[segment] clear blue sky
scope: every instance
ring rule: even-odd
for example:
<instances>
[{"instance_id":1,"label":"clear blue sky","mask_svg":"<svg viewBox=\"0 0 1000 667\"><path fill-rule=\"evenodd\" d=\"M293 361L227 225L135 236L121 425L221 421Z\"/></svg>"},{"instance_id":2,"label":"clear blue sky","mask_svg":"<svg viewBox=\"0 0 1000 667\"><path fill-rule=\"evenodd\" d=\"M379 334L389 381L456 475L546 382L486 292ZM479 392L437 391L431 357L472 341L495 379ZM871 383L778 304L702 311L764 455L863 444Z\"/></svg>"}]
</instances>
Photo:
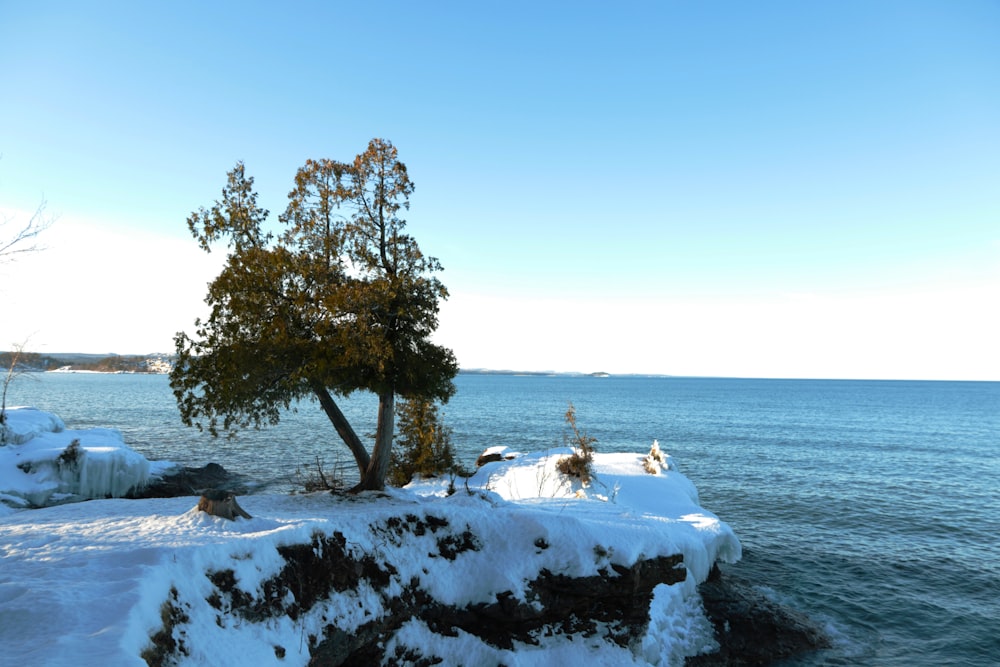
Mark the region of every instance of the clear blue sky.
<instances>
[{"instance_id":1,"label":"clear blue sky","mask_svg":"<svg viewBox=\"0 0 1000 667\"><path fill-rule=\"evenodd\" d=\"M171 351L174 331L191 329L217 258L203 258L185 228L189 212L215 201L233 163L242 159L274 217L283 209L295 170L308 158L351 159L375 136L393 140L416 183L408 227L425 251L440 258L452 297L443 309L439 341L452 347L465 367L751 376L1000 379L1000 3L988 1L421 3L416 2L176 3L8 1L0 4L0 206L8 219L21 220L44 198L58 219L44 237L49 250L0 268L0 348L27 338L41 351Z\"/></svg>"}]
</instances>

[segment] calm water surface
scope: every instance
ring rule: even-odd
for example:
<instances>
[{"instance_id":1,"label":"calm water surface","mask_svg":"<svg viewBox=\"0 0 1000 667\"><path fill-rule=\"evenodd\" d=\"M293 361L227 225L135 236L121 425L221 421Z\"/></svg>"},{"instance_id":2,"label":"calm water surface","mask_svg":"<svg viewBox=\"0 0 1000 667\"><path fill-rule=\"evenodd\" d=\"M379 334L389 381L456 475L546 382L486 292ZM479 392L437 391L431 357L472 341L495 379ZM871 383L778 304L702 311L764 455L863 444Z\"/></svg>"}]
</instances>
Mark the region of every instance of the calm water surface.
<instances>
[{"instance_id":1,"label":"calm water surface","mask_svg":"<svg viewBox=\"0 0 1000 667\"><path fill-rule=\"evenodd\" d=\"M745 558L731 570L766 587L767 592L827 625L836 647L790 665L1000 665L1000 569L996 554L1000 539L1000 383L760 380L620 377L616 378L459 375L457 394L443 411L463 463L470 466L485 447L502 444L524 452L563 445L563 415L572 401L581 427L596 438L599 451L645 451L655 438L699 489L702 505L730 523L744 543ZM218 441L182 426L165 376L49 374L18 377L7 398L10 405L31 405L59 414L70 428L111 427L121 430L127 443L148 457L198 466L213 460L256 481L259 490L284 492L293 487L296 469L320 457L327 469L340 465L349 476L353 471L350 456L316 406L307 402L275 428ZM372 396L356 396L342 405L358 434L374 433L375 402Z\"/></svg>"}]
</instances>

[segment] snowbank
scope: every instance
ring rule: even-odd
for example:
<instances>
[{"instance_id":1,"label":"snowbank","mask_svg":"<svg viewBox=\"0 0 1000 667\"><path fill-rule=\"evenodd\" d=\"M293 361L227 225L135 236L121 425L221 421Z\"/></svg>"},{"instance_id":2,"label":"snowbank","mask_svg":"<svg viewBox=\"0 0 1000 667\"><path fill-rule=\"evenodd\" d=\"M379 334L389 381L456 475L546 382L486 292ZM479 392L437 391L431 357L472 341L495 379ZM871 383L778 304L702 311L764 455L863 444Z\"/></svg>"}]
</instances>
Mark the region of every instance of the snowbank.
<instances>
[{"instance_id":1,"label":"snowbank","mask_svg":"<svg viewBox=\"0 0 1000 667\"><path fill-rule=\"evenodd\" d=\"M10 507L38 507L71 501L123 496L131 489L146 483L154 467L145 457L126 446L119 431L108 429L69 430L55 414L28 407L16 407L7 409L2 442L8 443L0 447L0 513L10 512ZM158 470L171 464L156 464Z\"/></svg>"},{"instance_id":2,"label":"snowbank","mask_svg":"<svg viewBox=\"0 0 1000 667\"><path fill-rule=\"evenodd\" d=\"M646 634L626 647L587 633L545 632L501 647L460 629L444 632L415 617L404 620L385 644L386 653L439 659L445 664L549 665L554 664L681 665L684 657L708 650L714 643L696 589L716 560L731 562L741 558L740 543L727 525L699 506L696 488L665 459L652 472L645 454L597 454L594 479L587 487L556 472L556 461L569 450L552 450L487 464L448 495L449 479L423 480L401 489L342 498L328 494L243 496L239 502L255 518L229 521L194 510L194 498L142 500L105 499L0 515L0 643L10 664L81 665L144 665L155 636L175 648L170 657L186 665L306 664L318 641L330 636L332 627L348 636L378 622L405 593L416 589L427 604L470 608L510 597L515 604L535 605L529 583L541 576L585 577L619 571L643 559L682 554L687 575L678 583L654 588ZM315 560L335 546L353 562L370 565L327 594L310 600L304 589L275 587L289 571L291 551ZM52 456L30 455L30 451L63 450L74 437L101 451L112 434L43 430L18 448L43 440L21 454L25 461L52 461ZM35 414L17 419L45 421Z\"/></svg>"}]
</instances>

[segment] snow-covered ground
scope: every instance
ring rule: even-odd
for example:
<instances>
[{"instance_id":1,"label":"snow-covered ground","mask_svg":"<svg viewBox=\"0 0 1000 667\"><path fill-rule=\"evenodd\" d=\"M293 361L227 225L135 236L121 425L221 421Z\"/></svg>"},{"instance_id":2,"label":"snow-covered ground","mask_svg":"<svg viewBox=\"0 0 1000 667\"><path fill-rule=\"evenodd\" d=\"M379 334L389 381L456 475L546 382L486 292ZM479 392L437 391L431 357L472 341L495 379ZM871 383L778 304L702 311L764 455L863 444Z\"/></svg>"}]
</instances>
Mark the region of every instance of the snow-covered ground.
<instances>
[{"instance_id":1,"label":"snow-covered ground","mask_svg":"<svg viewBox=\"0 0 1000 667\"><path fill-rule=\"evenodd\" d=\"M101 499L30 509L10 508L59 500L122 495L124 484L140 482L166 464L151 464L107 430L67 431L57 416L31 409L8 410L8 444L0 448L0 509L0 663L14 665L141 665L152 635L164 628L164 603L171 599L183 612L183 665L305 665L309 658L309 637L319 635L332 617L343 627L357 627L384 612L385 598L364 585L335 594L295 617L279 616L258 622L220 613L219 605L205 603L215 590L205 573L231 570L239 590L254 593L286 564L278 550L287 545L315 543L317 536L343 535L351 553L372 555L396 570L387 588L414 581L437 603L461 606L493 601L504 591L524 597L526 583L545 571L572 577L593 576L613 564L628 566L643 558L683 554L687 580L655 588L646 635L627 648L595 638L556 635L503 650L461 631L445 637L417 619L404 623L391 641L416 655L437 656L446 664L551 665L555 664L674 665L714 644L696 589L716 560L732 562L741 558L740 543L727 525L699 506L696 488L669 461L642 454L596 454L594 479L587 487L556 472L556 461L569 450L517 455L485 466L448 496L448 480L417 481L406 488L342 498L328 494L243 496L238 501L254 518L230 521L195 510L196 497L145 500ZM433 557L433 536L414 532L399 540L374 527L405 515L471 529L483 548L462 551L451 558ZM75 468L82 482L58 458L75 439L98 475L85 465Z\"/></svg>"}]
</instances>

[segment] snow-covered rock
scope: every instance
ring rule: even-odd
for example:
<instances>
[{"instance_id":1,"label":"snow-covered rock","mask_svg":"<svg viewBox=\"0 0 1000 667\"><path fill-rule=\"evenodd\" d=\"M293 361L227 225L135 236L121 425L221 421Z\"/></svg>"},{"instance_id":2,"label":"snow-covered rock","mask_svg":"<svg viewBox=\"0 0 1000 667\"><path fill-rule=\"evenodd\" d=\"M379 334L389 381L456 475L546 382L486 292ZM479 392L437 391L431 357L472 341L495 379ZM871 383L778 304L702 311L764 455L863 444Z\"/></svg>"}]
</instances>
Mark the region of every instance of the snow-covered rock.
<instances>
[{"instance_id":1,"label":"snow-covered rock","mask_svg":"<svg viewBox=\"0 0 1000 667\"><path fill-rule=\"evenodd\" d=\"M6 411L6 444L0 447L0 501L14 507L38 507L70 501L124 496L131 489L144 485L150 476L151 464L145 457L126 446L119 430L99 428L77 430L67 429L61 419L54 414L29 407L13 407Z\"/></svg>"},{"instance_id":2,"label":"snow-covered rock","mask_svg":"<svg viewBox=\"0 0 1000 667\"><path fill-rule=\"evenodd\" d=\"M711 649L715 642L697 590L716 562L740 559L742 547L730 527L699 505L695 485L669 465L652 474L646 471L646 454L596 454L590 484L559 474L556 463L571 450L557 449L484 464L469 480L428 479L382 493L243 496L240 503L254 518L229 521L196 510L191 497L141 500L106 499L0 515L0 643L10 664L78 665L140 665L149 660L183 665L306 664L323 652L376 652L405 664L410 658L453 664L549 665L553 664L682 665L685 657ZM150 465L134 457L114 430L68 431L50 416L19 408L10 422L22 434L26 424L49 424L18 445L0 446L0 480L7 496L38 504L58 494L107 494L143 479ZM626 619L605 613L554 622L545 610L573 595L602 595L620 581L626 599ZM508 622L507 610L528 625L506 626L497 620L490 635L477 615ZM74 439L80 442L76 455L64 454ZM72 476L59 465L81 466Z\"/></svg>"}]
</instances>

